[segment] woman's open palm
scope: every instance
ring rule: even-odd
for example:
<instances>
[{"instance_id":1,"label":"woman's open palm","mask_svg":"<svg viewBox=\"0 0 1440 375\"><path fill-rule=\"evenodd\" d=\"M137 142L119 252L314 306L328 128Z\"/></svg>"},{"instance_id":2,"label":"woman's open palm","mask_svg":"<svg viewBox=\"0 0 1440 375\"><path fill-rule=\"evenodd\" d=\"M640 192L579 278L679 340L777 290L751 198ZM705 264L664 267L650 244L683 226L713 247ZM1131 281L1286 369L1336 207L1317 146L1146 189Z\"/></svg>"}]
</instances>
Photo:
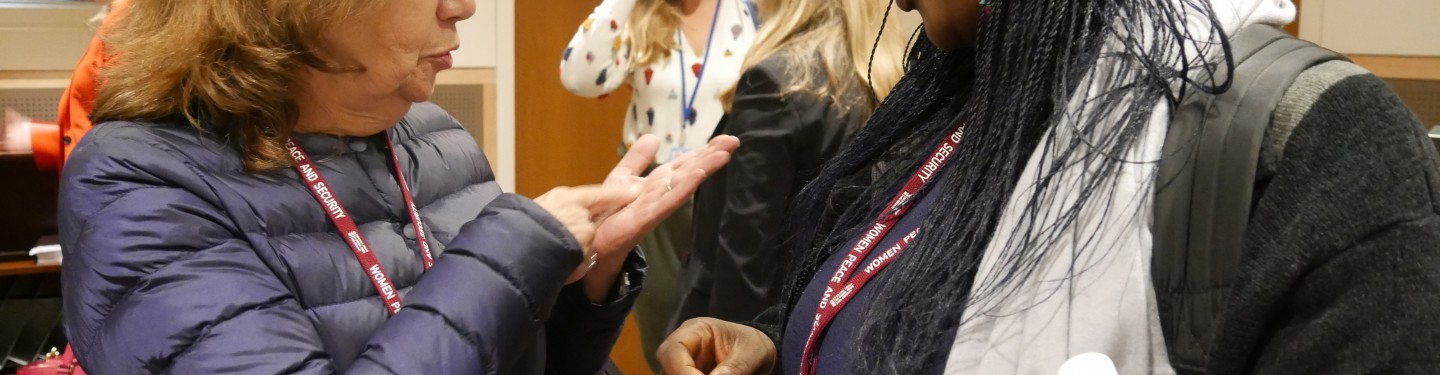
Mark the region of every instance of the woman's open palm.
<instances>
[{"instance_id":1,"label":"woman's open palm","mask_svg":"<svg viewBox=\"0 0 1440 375\"><path fill-rule=\"evenodd\" d=\"M637 194L636 199L630 204L598 220L592 245L596 252L603 256L616 252L628 251L661 222L688 201L699 186L708 176L728 163L732 153L739 145L739 140L732 136L720 136L712 139L705 148L680 155L670 162L656 168L645 177L639 176L652 162L660 143L657 136L647 135L637 140L607 178L604 185L626 187Z\"/></svg>"}]
</instances>

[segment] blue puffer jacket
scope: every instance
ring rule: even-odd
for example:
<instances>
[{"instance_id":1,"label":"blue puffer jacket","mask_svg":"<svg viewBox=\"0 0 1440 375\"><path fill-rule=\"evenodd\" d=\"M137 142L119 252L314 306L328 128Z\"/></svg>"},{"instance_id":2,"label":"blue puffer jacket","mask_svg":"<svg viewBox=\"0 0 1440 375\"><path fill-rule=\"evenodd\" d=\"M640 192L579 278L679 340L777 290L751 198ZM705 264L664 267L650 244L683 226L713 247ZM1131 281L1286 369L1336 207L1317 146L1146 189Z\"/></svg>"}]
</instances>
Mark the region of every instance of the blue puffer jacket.
<instances>
[{"instance_id":1,"label":"blue puffer jacket","mask_svg":"<svg viewBox=\"0 0 1440 375\"><path fill-rule=\"evenodd\" d=\"M256 174L246 173L236 151L222 140L181 124L106 123L86 137L71 156L62 181L60 220L63 251L64 324L85 368L93 373L254 374L303 373L489 374L596 373L602 368L642 282L644 263L638 252L630 255L612 301L593 305L576 286L562 286L564 279L583 260L579 246L558 221L528 199L501 192L473 138L452 118L432 104L418 104L388 134L393 141L434 249L444 249L433 268L425 273L383 135L365 138L297 134L296 142L308 152L342 204L348 209L396 286L402 289L405 309L388 319L378 294L348 246L293 169Z\"/></svg>"}]
</instances>

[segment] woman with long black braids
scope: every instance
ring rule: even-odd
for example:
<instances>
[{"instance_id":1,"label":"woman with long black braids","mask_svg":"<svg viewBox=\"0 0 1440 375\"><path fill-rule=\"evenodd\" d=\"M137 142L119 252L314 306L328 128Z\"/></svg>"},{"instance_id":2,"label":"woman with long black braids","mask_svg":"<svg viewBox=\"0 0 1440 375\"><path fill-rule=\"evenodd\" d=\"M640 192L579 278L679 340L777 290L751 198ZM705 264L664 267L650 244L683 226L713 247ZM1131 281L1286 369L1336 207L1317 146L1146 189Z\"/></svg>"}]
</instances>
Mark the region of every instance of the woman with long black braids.
<instances>
[{"instance_id":1,"label":"woman with long black braids","mask_svg":"<svg viewBox=\"0 0 1440 375\"><path fill-rule=\"evenodd\" d=\"M1175 107L1190 95L1224 93L1236 84L1230 38L1247 27L1284 25L1296 16L1290 0L983 0L899 0L901 8L921 12L927 33L911 55L908 73L858 136L797 198L787 225L794 267L781 301L749 325L706 319L689 320L662 345L659 356L668 374L764 373L773 368L788 374L1053 374L1096 361L1121 373L1436 373L1440 364L1440 275L1440 158L1418 130L1417 121L1381 80L1344 60L1318 64L1300 73L1275 109L1260 161L1275 168L1254 200L1241 257L1213 325L1164 333L1151 274L1152 218L1158 171L1167 140L1189 140L1197 134L1170 131ZM1170 352L1203 352L1199 362L1172 363Z\"/></svg>"}]
</instances>

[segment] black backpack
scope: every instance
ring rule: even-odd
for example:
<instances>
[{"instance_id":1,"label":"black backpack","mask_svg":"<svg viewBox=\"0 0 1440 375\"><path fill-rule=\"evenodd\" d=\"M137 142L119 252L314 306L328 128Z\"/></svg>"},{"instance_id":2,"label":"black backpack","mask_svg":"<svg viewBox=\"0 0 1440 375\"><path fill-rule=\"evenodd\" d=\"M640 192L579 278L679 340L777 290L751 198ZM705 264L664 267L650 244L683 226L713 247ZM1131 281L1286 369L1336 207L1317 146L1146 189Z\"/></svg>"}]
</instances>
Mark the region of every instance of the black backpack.
<instances>
[{"instance_id":1,"label":"black backpack","mask_svg":"<svg viewBox=\"0 0 1440 375\"><path fill-rule=\"evenodd\" d=\"M1194 92L1174 109L1156 184L1153 232L1152 274L1160 320L1172 366L1179 374L1203 372L1215 340L1218 316L1224 312L1227 292L1234 281L1241 261L1245 231L1254 205L1274 171L1260 164L1260 154L1277 105L1302 72L1321 63L1346 59L1343 55L1295 38L1272 26L1248 26L1231 38L1234 67L1231 89L1217 95Z\"/></svg>"}]
</instances>

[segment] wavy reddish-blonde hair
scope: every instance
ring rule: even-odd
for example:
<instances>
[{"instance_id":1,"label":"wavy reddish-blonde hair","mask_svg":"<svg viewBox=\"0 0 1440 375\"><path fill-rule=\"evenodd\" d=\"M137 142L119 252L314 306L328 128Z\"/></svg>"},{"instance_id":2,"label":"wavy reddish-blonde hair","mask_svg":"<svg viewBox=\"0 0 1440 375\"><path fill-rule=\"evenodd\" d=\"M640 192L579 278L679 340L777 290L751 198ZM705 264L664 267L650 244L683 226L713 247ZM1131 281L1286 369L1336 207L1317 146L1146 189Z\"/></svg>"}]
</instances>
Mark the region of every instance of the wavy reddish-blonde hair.
<instances>
[{"instance_id":1,"label":"wavy reddish-blonde hair","mask_svg":"<svg viewBox=\"0 0 1440 375\"><path fill-rule=\"evenodd\" d=\"M326 72L363 71L358 64L327 61L316 54L325 44L324 36L334 25L356 19L376 7L377 0L131 0L123 15L105 30L103 38L112 61L101 71L102 86L91 118L97 123L116 120L138 120L157 121L181 119L202 130L223 135L237 147L247 169L257 171L286 167L293 164L284 147L299 113L295 94L307 67Z\"/></svg>"}]
</instances>

